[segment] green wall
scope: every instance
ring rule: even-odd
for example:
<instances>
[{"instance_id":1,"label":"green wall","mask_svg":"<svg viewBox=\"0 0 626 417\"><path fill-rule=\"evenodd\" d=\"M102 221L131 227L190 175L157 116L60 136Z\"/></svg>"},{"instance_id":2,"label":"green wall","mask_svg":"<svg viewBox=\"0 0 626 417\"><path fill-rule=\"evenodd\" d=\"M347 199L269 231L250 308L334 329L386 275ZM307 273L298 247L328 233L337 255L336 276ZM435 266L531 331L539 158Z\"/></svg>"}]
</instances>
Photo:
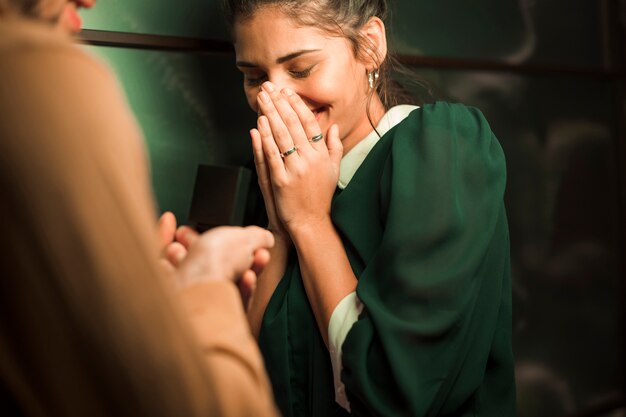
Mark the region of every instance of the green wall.
<instances>
[{"instance_id":1,"label":"green wall","mask_svg":"<svg viewBox=\"0 0 626 417\"><path fill-rule=\"evenodd\" d=\"M155 0L149 2L138 0L101 0L94 9L81 12L85 29L92 29L151 34L192 37L210 39L227 39L227 32L225 23L220 14L219 0L178 0L174 2Z\"/></svg>"},{"instance_id":2,"label":"green wall","mask_svg":"<svg viewBox=\"0 0 626 417\"><path fill-rule=\"evenodd\" d=\"M248 131L255 123L256 117L246 104L242 91L240 76L234 69L233 56L192 53L166 52L106 47L88 47L108 62L117 74L144 133L151 160L154 188L160 211L171 210L184 222L187 218L198 164L227 165L241 165L247 163L251 154Z\"/></svg>"}]
</instances>

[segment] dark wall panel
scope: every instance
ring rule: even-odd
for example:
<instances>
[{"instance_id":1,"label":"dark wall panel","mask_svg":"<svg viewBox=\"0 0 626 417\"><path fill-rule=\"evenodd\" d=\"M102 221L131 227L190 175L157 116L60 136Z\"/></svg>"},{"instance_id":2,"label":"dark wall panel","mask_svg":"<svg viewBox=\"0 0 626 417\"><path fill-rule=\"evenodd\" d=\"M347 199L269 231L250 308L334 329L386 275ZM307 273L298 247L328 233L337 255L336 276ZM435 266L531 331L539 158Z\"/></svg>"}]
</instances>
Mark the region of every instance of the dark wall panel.
<instances>
[{"instance_id":1,"label":"dark wall panel","mask_svg":"<svg viewBox=\"0 0 626 417\"><path fill-rule=\"evenodd\" d=\"M608 0L489 0L474 1L460 0L410 1L392 1L392 39L396 50L400 53L472 59L484 59L515 63L528 63L563 66L568 65L585 68L599 68L604 64L606 52L604 46L605 26Z\"/></svg>"},{"instance_id":2,"label":"dark wall panel","mask_svg":"<svg viewBox=\"0 0 626 417\"><path fill-rule=\"evenodd\" d=\"M516 359L519 417L543 417L571 415L612 399L620 399L624 389L624 325L620 316L623 301L618 224L623 213L619 210L616 159L617 132L615 103L616 83L578 78L532 77L456 71L429 71L424 74L439 85L445 96L480 108L488 118L506 153L508 169L506 201L511 237L514 292L514 348Z\"/></svg>"},{"instance_id":3,"label":"dark wall panel","mask_svg":"<svg viewBox=\"0 0 626 417\"><path fill-rule=\"evenodd\" d=\"M623 169L623 119L623 98L620 94L620 79L598 74L612 62L610 46L619 42L608 38L611 22L606 1L573 1L549 1L413 2L396 2L394 39L399 53L544 66L544 76L520 75L528 72L522 66L518 74L494 72L419 70L439 97L478 106L484 112L505 149L508 165L508 183L506 201L511 234L514 293L514 345L518 391L518 417L599 416L626 417L624 346L626 324L623 319L624 303L623 223L625 210L619 195L623 192L619 169ZM570 77L567 72L576 69L596 69L599 73L585 77ZM424 88L415 92L424 97Z\"/></svg>"}]
</instances>

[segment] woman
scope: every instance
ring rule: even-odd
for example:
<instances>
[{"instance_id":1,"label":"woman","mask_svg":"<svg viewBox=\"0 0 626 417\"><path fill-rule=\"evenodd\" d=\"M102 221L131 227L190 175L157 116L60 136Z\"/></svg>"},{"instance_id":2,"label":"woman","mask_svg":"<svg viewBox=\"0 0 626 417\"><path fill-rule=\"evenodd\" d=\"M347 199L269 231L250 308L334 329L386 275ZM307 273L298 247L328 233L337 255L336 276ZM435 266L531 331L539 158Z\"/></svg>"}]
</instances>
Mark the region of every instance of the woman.
<instances>
[{"instance_id":1,"label":"woman","mask_svg":"<svg viewBox=\"0 0 626 417\"><path fill-rule=\"evenodd\" d=\"M384 20L388 9L385 0L329 1L229 0L225 6L232 30L238 68L244 73L244 88L250 107L260 115L251 136L259 181L276 244L272 251L272 260L260 277L247 315L262 349L278 405L285 416L324 416L353 414L361 416L440 415L505 416L514 414L514 396L508 232L504 207L505 163L501 148L480 111L455 104L437 103L418 107L405 105L389 76Z\"/></svg>"}]
</instances>

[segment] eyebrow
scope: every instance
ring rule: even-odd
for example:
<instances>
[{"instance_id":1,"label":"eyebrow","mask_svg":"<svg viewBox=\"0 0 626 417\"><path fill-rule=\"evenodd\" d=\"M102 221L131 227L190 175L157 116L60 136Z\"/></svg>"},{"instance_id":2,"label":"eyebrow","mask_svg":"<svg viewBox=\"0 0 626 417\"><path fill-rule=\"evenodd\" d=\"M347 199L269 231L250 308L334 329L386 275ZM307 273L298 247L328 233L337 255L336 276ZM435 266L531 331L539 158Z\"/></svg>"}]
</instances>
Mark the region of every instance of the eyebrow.
<instances>
[{"instance_id":1,"label":"eyebrow","mask_svg":"<svg viewBox=\"0 0 626 417\"><path fill-rule=\"evenodd\" d=\"M320 51L320 49L311 49L307 50L303 50L297 51L276 59L276 64L281 64L287 62L296 58L302 55L314 52ZM255 68L259 66L251 62L241 61L237 61L235 66L249 68Z\"/></svg>"}]
</instances>

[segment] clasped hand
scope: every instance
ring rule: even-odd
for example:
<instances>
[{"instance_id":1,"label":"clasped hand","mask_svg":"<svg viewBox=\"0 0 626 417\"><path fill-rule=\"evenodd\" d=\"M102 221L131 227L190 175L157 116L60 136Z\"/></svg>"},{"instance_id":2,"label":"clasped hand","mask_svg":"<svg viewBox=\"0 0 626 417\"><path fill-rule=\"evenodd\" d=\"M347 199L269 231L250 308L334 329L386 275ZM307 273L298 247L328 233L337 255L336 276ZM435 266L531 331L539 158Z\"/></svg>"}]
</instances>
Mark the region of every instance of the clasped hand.
<instances>
[{"instance_id":1,"label":"clasped hand","mask_svg":"<svg viewBox=\"0 0 626 417\"><path fill-rule=\"evenodd\" d=\"M327 132L322 132L314 114L300 97L290 89L277 90L271 82L265 82L258 95L259 116L256 129L250 131L256 167L269 218L270 229L282 237L287 238L301 227L314 227L318 222L329 220L331 202L339 176L339 167L343 152L337 125L332 125ZM325 140L311 141L322 133L325 133Z\"/></svg>"},{"instance_id":2,"label":"clasped hand","mask_svg":"<svg viewBox=\"0 0 626 417\"><path fill-rule=\"evenodd\" d=\"M160 217L157 231L162 253L161 263L173 279L177 286L183 288L198 282L216 280L230 280L237 284L241 293L243 304L247 306L254 292L257 276L269 261L270 256L269 249L274 245L274 239L271 233L259 227L232 227L222 226L201 234L186 226L176 227L176 220L172 212L166 212Z\"/></svg>"}]
</instances>

